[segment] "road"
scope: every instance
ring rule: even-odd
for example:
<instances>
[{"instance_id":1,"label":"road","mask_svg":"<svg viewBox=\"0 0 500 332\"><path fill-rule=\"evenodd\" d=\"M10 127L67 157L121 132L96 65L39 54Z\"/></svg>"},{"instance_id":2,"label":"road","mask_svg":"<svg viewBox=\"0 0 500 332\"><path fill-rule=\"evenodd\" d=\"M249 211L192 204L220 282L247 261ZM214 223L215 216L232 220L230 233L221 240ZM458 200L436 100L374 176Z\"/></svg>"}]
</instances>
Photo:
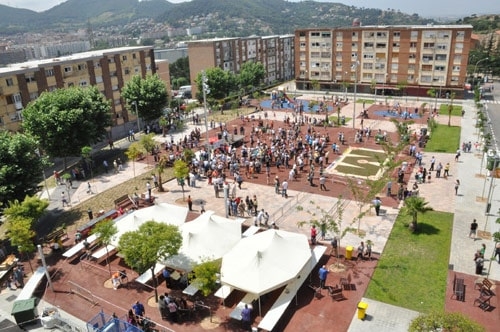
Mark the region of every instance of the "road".
<instances>
[{"instance_id":1,"label":"road","mask_svg":"<svg viewBox=\"0 0 500 332\"><path fill-rule=\"evenodd\" d=\"M500 144L500 82L496 81L494 84L494 88L493 91L485 94L485 107L490 120L489 124L493 137L492 144L495 149L500 152L499 148Z\"/></svg>"}]
</instances>

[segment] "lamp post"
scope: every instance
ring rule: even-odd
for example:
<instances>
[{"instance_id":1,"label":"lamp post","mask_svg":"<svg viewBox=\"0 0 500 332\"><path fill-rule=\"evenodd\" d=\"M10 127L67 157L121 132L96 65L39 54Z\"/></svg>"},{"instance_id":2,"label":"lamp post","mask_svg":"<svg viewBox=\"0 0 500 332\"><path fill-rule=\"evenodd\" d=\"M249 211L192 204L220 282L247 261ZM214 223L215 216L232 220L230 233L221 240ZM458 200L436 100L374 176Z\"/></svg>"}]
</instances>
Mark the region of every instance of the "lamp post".
<instances>
[{"instance_id":1,"label":"lamp post","mask_svg":"<svg viewBox=\"0 0 500 332\"><path fill-rule=\"evenodd\" d=\"M49 201L51 200L50 193L48 187L46 178L45 171L46 170L42 169L42 173L45 187ZM36 148L35 151L35 152L37 155L42 161L42 166L43 168L43 164L44 160L41 154L40 149Z\"/></svg>"},{"instance_id":2,"label":"lamp post","mask_svg":"<svg viewBox=\"0 0 500 332\"><path fill-rule=\"evenodd\" d=\"M202 85L203 95L204 109L205 127L206 133L207 147L207 151L209 159L211 159L210 151L209 146L210 146L209 135L208 127L207 114L207 104L206 95L210 93L210 91L209 87L207 83L208 79L205 72L203 70L202 73Z\"/></svg>"},{"instance_id":3,"label":"lamp post","mask_svg":"<svg viewBox=\"0 0 500 332\"><path fill-rule=\"evenodd\" d=\"M135 107L135 111L137 119L138 133L141 131L140 126L140 121L139 117L137 101L132 101L132 103Z\"/></svg>"},{"instance_id":4,"label":"lamp post","mask_svg":"<svg viewBox=\"0 0 500 332\"><path fill-rule=\"evenodd\" d=\"M351 68L354 69L355 74L354 79L354 87L353 106L353 129L355 129L356 108L357 89L357 71L359 63L359 62L357 59L354 64Z\"/></svg>"},{"instance_id":5,"label":"lamp post","mask_svg":"<svg viewBox=\"0 0 500 332\"><path fill-rule=\"evenodd\" d=\"M487 56L486 58L478 60L475 65L473 74L474 86L475 88L476 75L478 64L484 61L489 60L489 59Z\"/></svg>"}]
</instances>

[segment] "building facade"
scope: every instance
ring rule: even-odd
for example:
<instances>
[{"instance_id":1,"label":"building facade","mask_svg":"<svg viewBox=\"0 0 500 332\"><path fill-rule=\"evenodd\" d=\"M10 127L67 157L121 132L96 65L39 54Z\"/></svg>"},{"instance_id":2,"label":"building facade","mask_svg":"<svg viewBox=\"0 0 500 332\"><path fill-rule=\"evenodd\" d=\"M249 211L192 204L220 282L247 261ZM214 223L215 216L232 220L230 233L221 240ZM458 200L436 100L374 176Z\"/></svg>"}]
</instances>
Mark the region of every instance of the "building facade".
<instances>
[{"instance_id":1,"label":"building facade","mask_svg":"<svg viewBox=\"0 0 500 332\"><path fill-rule=\"evenodd\" d=\"M0 69L0 129L15 132L19 130L22 119L22 110L42 93L48 91L75 86L97 86L106 98L111 101L111 117L114 126L122 125L128 122L136 121L135 115L128 112L125 106L125 102L121 97L121 89L133 76L138 75L145 76L156 72L155 60L152 47L126 47L81 53L69 56L37 61L14 64Z\"/></svg>"},{"instance_id":2,"label":"building facade","mask_svg":"<svg viewBox=\"0 0 500 332\"><path fill-rule=\"evenodd\" d=\"M240 71L242 65L248 61L259 62L263 64L266 72L265 83L269 83L293 79L295 76L294 68L295 62L294 58L295 54L294 50L295 46L293 35L284 35L280 36L269 36L261 37L253 36L242 38L232 38L212 39L196 41L188 43L188 51L190 71L193 95L196 95L196 86L194 83L196 77L201 71L209 68L218 67L226 71L237 73Z\"/></svg>"},{"instance_id":3,"label":"building facade","mask_svg":"<svg viewBox=\"0 0 500 332\"><path fill-rule=\"evenodd\" d=\"M404 94L425 96L427 91L432 88L440 90L443 97L455 91L457 97L462 95L467 73L468 57L471 45L472 25L368 26L354 25L350 27L325 29L303 29L295 31L295 63L296 81L298 88L309 88L319 83L321 89L339 91L356 82L359 91L383 94Z\"/></svg>"}]
</instances>

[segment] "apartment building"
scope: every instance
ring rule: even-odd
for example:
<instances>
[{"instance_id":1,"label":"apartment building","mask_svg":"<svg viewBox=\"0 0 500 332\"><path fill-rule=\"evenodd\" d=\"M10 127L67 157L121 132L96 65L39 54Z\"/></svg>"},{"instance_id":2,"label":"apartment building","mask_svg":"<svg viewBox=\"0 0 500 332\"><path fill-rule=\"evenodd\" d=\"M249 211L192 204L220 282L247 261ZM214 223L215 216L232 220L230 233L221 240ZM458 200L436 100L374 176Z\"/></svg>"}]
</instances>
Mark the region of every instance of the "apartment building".
<instances>
[{"instance_id":1,"label":"apartment building","mask_svg":"<svg viewBox=\"0 0 500 332\"><path fill-rule=\"evenodd\" d=\"M0 130L19 131L22 118L22 110L42 93L48 91L75 86L97 86L107 99L111 101L111 114L113 125L117 126L130 122L136 121L136 117L125 109L125 102L121 97L121 89L133 76L138 75L144 77L149 74L154 74L156 70L154 55L152 47L126 47L81 53L57 58L14 64L0 69Z\"/></svg>"},{"instance_id":2,"label":"apartment building","mask_svg":"<svg viewBox=\"0 0 500 332\"><path fill-rule=\"evenodd\" d=\"M462 95L467 73L468 57L471 45L472 25L362 26L354 23L352 27L303 29L295 31L295 62L296 80L298 88L312 88L312 83L318 82L323 90L340 91L347 84L357 83L358 91L382 94L404 94L425 96L430 87L442 91L443 97L455 91L457 98Z\"/></svg>"},{"instance_id":3,"label":"apartment building","mask_svg":"<svg viewBox=\"0 0 500 332\"><path fill-rule=\"evenodd\" d=\"M190 71L193 94L196 95L196 88L194 81L199 72L208 68L219 67L224 70L236 73L240 71L242 64L249 61L258 62L263 64L266 72L265 83L269 83L277 81L289 80L295 78L294 68L295 62L294 58L295 54L294 50L295 46L294 39L294 35L283 35L281 36L267 36L263 37L253 36L242 38L230 38L210 39L191 42L188 43L188 51Z\"/></svg>"}]
</instances>

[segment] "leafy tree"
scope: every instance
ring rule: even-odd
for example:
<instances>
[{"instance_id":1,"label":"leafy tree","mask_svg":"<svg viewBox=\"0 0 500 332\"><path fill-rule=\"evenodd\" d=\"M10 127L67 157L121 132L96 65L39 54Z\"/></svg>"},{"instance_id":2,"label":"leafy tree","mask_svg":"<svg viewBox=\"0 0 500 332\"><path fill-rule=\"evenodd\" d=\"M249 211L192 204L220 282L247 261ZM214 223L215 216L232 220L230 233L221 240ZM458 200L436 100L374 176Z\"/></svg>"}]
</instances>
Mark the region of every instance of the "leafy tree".
<instances>
[{"instance_id":1,"label":"leafy tree","mask_svg":"<svg viewBox=\"0 0 500 332\"><path fill-rule=\"evenodd\" d=\"M181 86L190 84L189 77L190 79L189 61L189 57L183 57L178 59L174 62L169 65L169 70L171 79L172 79L171 83L172 89L177 90Z\"/></svg>"},{"instance_id":2,"label":"leafy tree","mask_svg":"<svg viewBox=\"0 0 500 332\"><path fill-rule=\"evenodd\" d=\"M213 291L217 288L218 276L221 266L222 258L214 261L206 261L196 265L193 269L192 274L195 278L190 282L197 286L204 296L207 296Z\"/></svg>"},{"instance_id":3,"label":"leafy tree","mask_svg":"<svg viewBox=\"0 0 500 332\"><path fill-rule=\"evenodd\" d=\"M124 255L125 262L140 273L144 273L149 268L152 274L153 284L155 291L155 299L158 301L157 283L154 271L154 268L157 262L177 254L182 244L182 236L177 226L152 221L148 221L140 226L138 230L124 233L119 240L119 252Z\"/></svg>"},{"instance_id":4,"label":"leafy tree","mask_svg":"<svg viewBox=\"0 0 500 332\"><path fill-rule=\"evenodd\" d=\"M93 177L93 171L92 152L92 147L88 146L84 146L83 148L82 146L81 153L82 157L87 167L90 171L90 176L92 180Z\"/></svg>"},{"instance_id":5,"label":"leafy tree","mask_svg":"<svg viewBox=\"0 0 500 332\"><path fill-rule=\"evenodd\" d=\"M135 168L135 161L142 155L144 150L142 145L138 142L133 142L129 147L125 153L129 159L130 160L132 161L134 178L136 177Z\"/></svg>"},{"instance_id":6,"label":"leafy tree","mask_svg":"<svg viewBox=\"0 0 500 332\"><path fill-rule=\"evenodd\" d=\"M91 145L104 139L107 134L106 128L111 125L110 110L110 104L96 87L82 88L77 87L65 89L59 89L52 92L45 92L38 98L27 106L23 113L23 127L26 132L34 136L40 143L43 149L51 156L64 158L64 168L66 168L66 157L80 155L82 146Z\"/></svg>"},{"instance_id":7,"label":"leafy tree","mask_svg":"<svg viewBox=\"0 0 500 332\"><path fill-rule=\"evenodd\" d=\"M184 179L188 176L189 172L189 168L187 163L185 161L181 160L176 160L174 163L174 175L182 189L183 195L183 200L185 200L185 196L184 187L185 184Z\"/></svg>"},{"instance_id":8,"label":"leafy tree","mask_svg":"<svg viewBox=\"0 0 500 332\"><path fill-rule=\"evenodd\" d=\"M163 113L163 109L168 103L168 96L165 84L156 74L154 75L149 75L144 79L137 75L133 77L130 81L126 83L122 90L121 94L124 100L126 101L128 109L133 113L135 112L135 102L137 106L138 116L148 122L158 119Z\"/></svg>"},{"instance_id":9,"label":"leafy tree","mask_svg":"<svg viewBox=\"0 0 500 332\"><path fill-rule=\"evenodd\" d=\"M115 236L119 232L113 220L111 219L105 219L97 224L92 230L92 234L96 234L98 238L99 243L105 246L106 250L106 263L108 266L110 278L112 275L111 267L109 263L109 256L108 247Z\"/></svg>"},{"instance_id":10,"label":"leafy tree","mask_svg":"<svg viewBox=\"0 0 500 332\"><path fill-rule=\"evenodd\" d=\"M26 195L34 195L38 190L38 183L42 182L43 163L42 159L36 154L37 143L35 139L28 135L22 134L12 134L4 131L0 131L0 203L6 204L8 201L23 200Z\"/></svg>"},{"instance_id":11,"label":"leafy tree","mask_svg":"<svg viewBox=\"0 0 500 332\"><path fill-rule=\"evenodd\" d=\"M450 96L450 104L448 106L448 125L450 128L451 124L451 116L453 109L453 103L455 96L455 92L452 92Z\"/></svg>"},{"instance_id":12,"label":"leafy tree","mask_svg":"<svg viewBox=\"0 0 500 332\"><path fill-rule=\"evenodd\" d=\"M314 80L311 81L311 84L313 88L313 91L315 91L319 90L320 86L320 82L319 81L314 79Z\"/></svg>"},{"instance_id":13,"label":"leafy tree","mask_svg":"<svg viewBox=\"0 0 500 332\"><path fill-rule=\"evenodd\" d=\"M162 137L165 137L166 135L166 129L169 123L169 122L163 115L159 120L158 124L162 129Z\"/></svg>"},{"instance_id":14,"label":"leafy tree","mask_svg":"<svg viewBox=\"0 0 500 332\"><path fill-rule=\"evenodd\" d=\"M16 200L9 202L8 207L4 209L3 213L6 217L8 222L14 222L17 220L30 220L30 227L33 228L33 226L38 219L44 215L49 204L48 200L44 199L41 199L36 196L26 196L24 200L20 202Z\"/></svg>"},{"instance_id":15,"label":"leafy tree","mask_svg":"<svg viewBox=\"0 0 500 332\"><path fill-rule=\"evenodd\" d=\"M207 79L207 84L210 90L209 97L213 99L221 99L227 97L230 91L234 91L236 84L236 79L233 73L224 70L218 67L210 68L205 71ZM203 90L202 83L202 73L200 72L197 76L195 80L196 85L199 92L201 94Z\"/></svg>"},{"instance_id":16,"label":"leafy tree","mask_svg":"<svg viewBox=\"0 0 500 332\"><path fill-rule=\"evenodd\" d=\"M447 313L449 312L432 312L434 313L421 314L412 321L409 328L409 332L430 331L457 331L480 332L485 331L484 327L460 313L456 312Z\"/></svg>"},{"instance_id":17,"label":"leafy tree","mask_svg":"<svg viewBox=\"0 0 500 332\"><path fill-rule=\"evenodd\" d=\"M360 224L363 217L369 212L371 207L365 210L366 206L370 205L374 198L382 191L385 186L387 182L387 178L385 176L381 176L381 177L375 180L367 179L363 180L364 184L361 180L349 178L347 178L347 183L348 187L352 194L359 208L358 214L356 218L358 222L357 230L358 236L360 233Z\"/></svg>"},{"instance_id":18,"label":"leafy tree","mask_svg":"<svg viewBox=\"0 0 500 332\"><path fill-rule=\"evenodd\" d=\"M161 156L156 166L156 169L158 173L158 180L159 186L158 188L159 192L164 192L165 190L163 186L162 175L165 169L167 168L169 161L168 157L166 155L162 155L164 156Z\"/></svg>"},{"instance_id":19,"label":"leafy tree","mask_svg":"<svg viewBox=\"0 0 500 332\"><path fill-rule=\"evenodd\" d=\"M404 206L401 212L405 215L411 216L412 220L409 225L409 229L414 233L418 228L418 222L417 224L418 213L425 213L434 210L428 206L428 202L426 202L424 198L419 196L410 196L404 200Z\"/></svg>"},{"instance_id":20,"label":"leafy tree","mask_svg":"<svg viewBox=\"0 0 500 332\"><path fill-rule=\"evenodd\" d=\"M156 145L156 143L154 139L154 134L149 134L147 135L143 135L140 139L140 143L144 149L148 154L152 154ZM149 157L147 157L148 162L149 164Z\"/></svg>"},{"instance_id":21,"label":"leafy tree","mask_svg":"<svg viewBox=\"0 0 500 332\"><path fill-rule=\"evenodd\" d=\"M28 255L35 251L35 245L33 241L36 234L32 229L32 220L28 218L16 218L8 221L7 226L7 234L9 235L10 241L12 245L18 248L19 253ZM28 261L32 272L34 271L30 260L28 257Z\"/></svg>"},{"instance_id":22,"label":"leafy tree","mask_svg":"<svg viewBox=\"0 0 500 332\"><path fill-rule=\"evenodd\" d=\"M247 91L247 89L255 86L259 86L261 81L265 78L265 73L266 75L265 69L263 64L259 62L258 63L249 61L244 63L241 67L240 71L237 77L238 82L240 87Z\"/></svg>"}]
</instances>

